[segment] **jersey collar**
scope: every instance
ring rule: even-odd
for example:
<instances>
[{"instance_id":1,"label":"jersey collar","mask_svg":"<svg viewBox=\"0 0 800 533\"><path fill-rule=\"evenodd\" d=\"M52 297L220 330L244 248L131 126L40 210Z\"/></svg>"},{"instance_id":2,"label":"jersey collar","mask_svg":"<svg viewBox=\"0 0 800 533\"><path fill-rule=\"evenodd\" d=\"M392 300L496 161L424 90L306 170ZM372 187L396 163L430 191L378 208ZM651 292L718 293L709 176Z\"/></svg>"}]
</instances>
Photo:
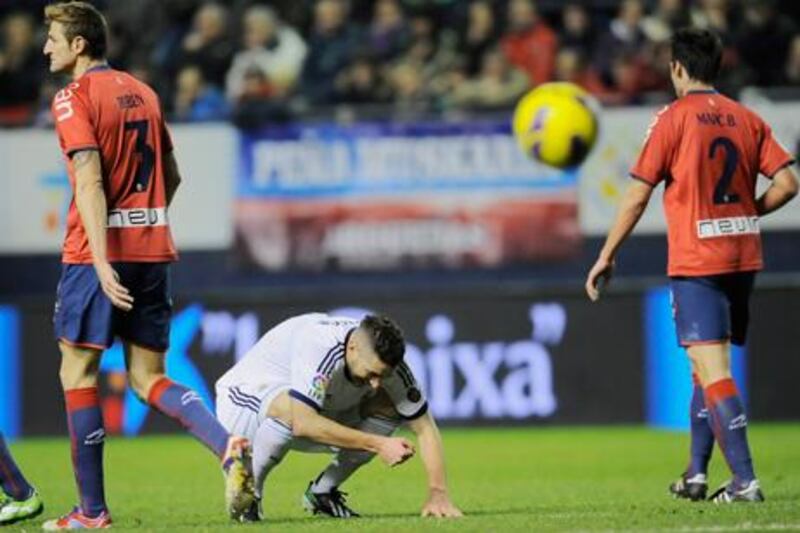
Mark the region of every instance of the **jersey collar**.
<instances>
[{"instance_id":1,"label":"jersey collar","mask_svg":"<svg viewBox=\"0 0 800 533\"><path fill-rule=\"evenodd\" d=\"M98 72L110 70L112 68L107 64L102 64L91 67L84 72L84 75L89 74L94 72Z\"/></svg>"},{"instance_id":2,"label":"jersey collar","mask_svg":"<svg viewBox=\"0 0 800 533\"><path fill-rule=\"evenodd\" d=\"M696 90L691 90L686 93L687 95L694 94L715 94L719 92L715 89L694 89Z\"/></svg>"}]
</instances>

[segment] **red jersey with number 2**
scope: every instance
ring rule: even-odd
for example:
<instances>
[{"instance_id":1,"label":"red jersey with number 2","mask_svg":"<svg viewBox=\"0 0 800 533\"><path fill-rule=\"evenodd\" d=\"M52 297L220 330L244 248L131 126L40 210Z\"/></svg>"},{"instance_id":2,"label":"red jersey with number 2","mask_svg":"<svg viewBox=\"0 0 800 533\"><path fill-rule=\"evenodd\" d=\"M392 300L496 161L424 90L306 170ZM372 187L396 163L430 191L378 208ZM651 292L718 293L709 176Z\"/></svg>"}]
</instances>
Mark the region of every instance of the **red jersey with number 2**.
<instances>
[{"instance_id":1,"label":"red jersey with number 2","mask_svg":"<svg viewBox=\"0 0 800 533\"><path fill-rule=\"evenodd\" d=\"M651 125L638 160L631 170L631 176L654 186L664 180L664 207L668 229L668 276L701 276L746 271L756 271L762 268L761 242L755 196L757 178L760 173L770 178L779 170L793 162L793 158L774 138L770 127L757 115L738 103L712 90L691 92L660 111Z\"/></svg>"},{"instance_id":2,"label":"red jersey with number 2","mask_svg":"<svg viewBox=\"0 0 800 533\"><path fill-rule=\"evenodd\" d=\"M90 70L55 95L51 108L61 149L66 159L70 184L74 192L76 182L71 156L79 150L97 150L100 154L108 213L107 228L107 255L109 261L142 262L164 262L177 260L177 256L167 220L165 182L163 172L163 155L172 151L172 143L163 118L158 98L151 88L126 73L102 66ZM62 262L74 264L92 264L92 253L73 197L68 212Z\"/></svg>"}]
</instances>

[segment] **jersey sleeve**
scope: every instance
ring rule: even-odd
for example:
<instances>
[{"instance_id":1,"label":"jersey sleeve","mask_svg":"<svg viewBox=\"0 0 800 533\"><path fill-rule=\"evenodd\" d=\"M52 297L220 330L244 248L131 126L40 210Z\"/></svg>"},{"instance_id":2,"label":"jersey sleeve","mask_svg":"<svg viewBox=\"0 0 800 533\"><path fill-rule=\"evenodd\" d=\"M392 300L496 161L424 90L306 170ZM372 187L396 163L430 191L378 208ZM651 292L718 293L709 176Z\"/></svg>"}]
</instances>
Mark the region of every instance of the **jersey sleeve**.
<instances>
[{"instance_id":1,"label":"jersey sleeve","mask_svg":"<svg viewBox=\"0 0 800 533\"><path fill-rule=\"evenodd\" d=\"M413 374L405 362L401 362L394 370L390 376L384 381L383 386L389 396L397 411L403 419L410 420L418 418L426 413L428 408L427 402L419 387Z\"/></svg>"},{"instance_id":2,"label":"jersey sleeve","mask_svg":"<svg viewBox=\"0 0 800 533\"><path fill-rule=\"evenodd\" d=\"M631 177L654 186L658 185L668 173L671 163L674 150L674 135L672 122L668 107L664 107L654 118L646 135L643 147L636 162L630 171Z\"/></svg>"},{"instance_id":3,"label":"jersey sleeve","mask_svg":"<svg viewBox=\"0 0 800 533\"><path fill-rule=\"evenodd\" d=\"M83 95L73 88L69 87L58 92L53 100L52 109L57 134L63 154L69 158L74 152L86 149L99 149L99 143L96 136L94 125L91 118L91 111Z\"/></svg>"},{"instance_id":4,"label":"jersey sleeve","mask_svg":"<svg viewBox=\"0 0 800 533\"><path fill-rule=\"evenodd\" d=\"M781 169L795 162L794 158L774 137L771 127L767 123L762 123L762 135L759 150L759 171L770 179Z\"/></svg>"},{"instance_id":5,"label":"jersey sleeve","mask_svg":"<svg viewBox=\"0 0 800 533\"><path fill-rule=\"evenodd\" d=\"M321 411L332 373L338 362L344 355L344 343L338 343L332 347L323 345L315 335L299 334L291 354L291 385L289 396L309 406L318 411Z\"/></svg>"}]
</instances>

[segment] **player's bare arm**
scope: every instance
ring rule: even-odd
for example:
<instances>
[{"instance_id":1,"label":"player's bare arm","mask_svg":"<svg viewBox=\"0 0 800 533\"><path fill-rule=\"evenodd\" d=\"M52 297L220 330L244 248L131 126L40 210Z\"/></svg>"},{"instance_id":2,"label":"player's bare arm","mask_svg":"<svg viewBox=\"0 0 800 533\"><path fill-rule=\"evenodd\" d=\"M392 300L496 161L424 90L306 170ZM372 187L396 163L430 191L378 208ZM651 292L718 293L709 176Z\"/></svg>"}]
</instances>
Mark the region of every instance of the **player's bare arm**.
<instances>
[{"instance_id":1,"label":"player's bare arm","mask_svg":"<svg viewBox=\"0 0 800 533\"><path fill-rule=\"evenodd\" d=\"M427 473L429 486L429 494L421 512L421 516L446 517L463 517L462 511L452 503L448 492L444 459L444 450L440 433L434 419L429 412L422 416L409 422L409 427L415 434L419 442L421 457Z\"/></svg>"},{"instance_id":2,"label":"player's bare arm","mask_svg":"<svg viewBox=\"0 0 800 533\"><path fill-rule=\"evenodd\" d=\"M615 258L619 248L635 227L644 212L652 193L653 186L640 180L634 180L627 189L618 211L616 219L596 262L589 272L585 285L585 289L589 298L593 301L599 300L601 288L600 283L607 284L612 277L615 264Z\"/></svg>"},{"instance_id":3,"label":"player's bare arm","mask_svg":"<svg viewBox=\"0 0 800 533\"><path fill-rule=\"evenodd\" d=\"M173 151L171 151L164 156L164 166L165 188L167 206L170 206L177 190L182 180Z\"/></svg>"},{"instance_id":4,"label":"player's bare arm","mask_svg":"<svg viewBox=\"0 0 800 533\"><path fill-rule=\"evenodd\" d=\"M131 309L133 304L133 298L125 287L119 282L119 278L107 259L107 243L106 236L107 214L107 204L103 186L101 161L99 152L93 149L76 151L71 158L76 180L75 195L75 203L87 236L93 259L93 263L103 290L114 306L126 311Z\"/></svg>"},{"instance_id":5,"label":"player's bare arm","mask_svg":"<svg viewBox=\"0 0 800 533\"><path fill-rule=\"evenodd\" d=\"M415 451L413 446L407 439L394 437L385 437L368 433L347 427L321 415L309 406L296 400L290 400L292 433L296 437L304 437L322 443L343 448L364 450L376 453L388 466L395 466L401 464L414 455Z\"/></svg>"},{"instance_id":6,"label":"player's bare arm","mask_svg":"<svg viewBox=\"0 0 800 533\"><path fill-rule=\"evenodd\" d=\"M772 178L772 183L764 194L758 199L756 204L759 216L763 216L777 210L790 201L798 194L798 177L792 168L787 166L779 170Z\"/></svg>"}]
</instances>

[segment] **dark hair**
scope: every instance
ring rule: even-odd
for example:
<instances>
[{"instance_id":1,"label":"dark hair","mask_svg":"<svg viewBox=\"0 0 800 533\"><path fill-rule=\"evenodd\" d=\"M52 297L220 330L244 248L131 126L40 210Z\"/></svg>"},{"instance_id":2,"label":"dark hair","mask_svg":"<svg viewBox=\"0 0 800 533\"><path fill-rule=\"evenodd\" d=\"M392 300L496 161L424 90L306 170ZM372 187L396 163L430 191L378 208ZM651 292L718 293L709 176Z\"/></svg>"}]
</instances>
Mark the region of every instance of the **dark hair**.
<instances>
[{"instance_id":1,"label":"dark hair","mask_svg":"<svg viewBox=\"0 0 800 533\"><path fill-rule=\"evenodd\" d=\"M75 1L52 4L45 7L45 19L47 23L58 22L64 25L65 36L68 42L79 36L86 41L86 54L93 59L104 59L106 54L108 37L107 36L107 24L103 15L92 5L87 2Z\"/></svg>"},{"instance_id":2,"label":"dark hair","mask_svg":"<svg viewBox=\"0 0 800 533\"><path fill-rule=\"evenodd\" d=\"M714 82L720 70L722 58L722 44L719 36L709 30L685 28L676 31L671 40L672 54L672 60L681 64L686 70L690 78L709 84Z\"/></svg>"},{"instance_id":3,"label":"dark hair","mask_svg":"<svg viewBox=\"0 0 800 533\"><path fill-rule=\"evenodd\" d=\"M359 327L366 332L371 342L373 348L382 362L392 367L396 367L403 359L405 348L405 342L402 331L399 328L392 320L385 316L367 315L361 322Z\"/></svg>"}]
</instances>

